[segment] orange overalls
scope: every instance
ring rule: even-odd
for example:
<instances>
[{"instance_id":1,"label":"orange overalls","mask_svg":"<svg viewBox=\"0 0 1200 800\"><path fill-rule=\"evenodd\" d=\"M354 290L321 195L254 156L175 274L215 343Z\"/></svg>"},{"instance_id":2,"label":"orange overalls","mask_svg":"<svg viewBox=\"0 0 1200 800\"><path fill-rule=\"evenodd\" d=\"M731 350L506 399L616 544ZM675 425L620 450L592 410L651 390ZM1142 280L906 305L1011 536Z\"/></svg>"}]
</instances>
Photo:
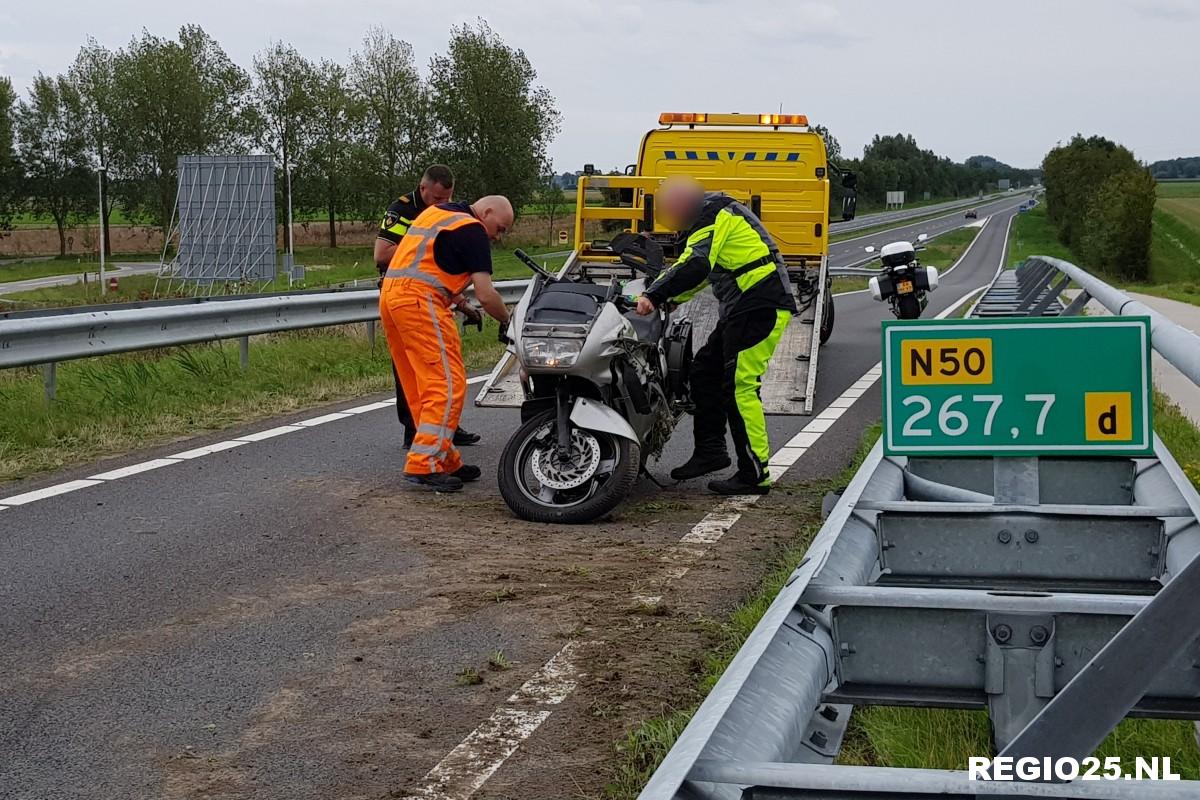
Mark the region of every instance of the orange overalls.
<instances>
[{"instance_id":1,"label":"orange overalls","mask_svg":"<svg viewBox=\"0 0 1200 800\"><path fill-rule=\"evenodd\" d=\"M406 460L405 474L455 473L463 464L453 441L465 401L466 375L459 333L451 308L451 298L461 294L471 282L469 274L455 275L442 271L435 261L434 242L440 232L480 223L472 215L431 206L420 213L399 243L383 280L380 296L380 312L385 334L417 431Z\"/></svg>"}]
</instances>

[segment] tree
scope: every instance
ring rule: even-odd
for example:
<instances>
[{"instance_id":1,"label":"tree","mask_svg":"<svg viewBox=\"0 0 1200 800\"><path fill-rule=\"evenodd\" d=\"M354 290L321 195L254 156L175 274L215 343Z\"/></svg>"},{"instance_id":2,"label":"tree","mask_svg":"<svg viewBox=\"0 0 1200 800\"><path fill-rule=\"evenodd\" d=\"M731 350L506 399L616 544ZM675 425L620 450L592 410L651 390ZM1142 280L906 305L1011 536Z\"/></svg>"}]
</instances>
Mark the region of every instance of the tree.
<instances>
[{"instance_id":1,"label":"tree","mask_svg":"<svg viewBox=\"0 0 1200 800\"><path fill-rule=\"evenodd\" d=\"M281 171L282 179L276 181L278 198L277 207L281 212L286 206L287 199L285 194L289 172L303 159L312 140L312 119L316 79L315 68L292 46L277 41L253 59L254 82L252 92L258 122L257 127L259 145L273 155L276 164Z\"/></svg>"},{"instance_id":2,"label":"tree","mask_svg":"<svg viewBox=\"0 0 1200 800\"><path fill-rule=\"evenodd\" d=\"M302 208L321 212L327 215L329 247L337 247L336 223L339 212L351 205L356 205L352 190L355 175L363 175L365 156L354 140L354 135L361 125L362 109L350 90L346 70L335 62L323 60L314 69L312 89L311 143L299 165L298 201Z\"/></svg>"},{"instance_id":3,"label":"tree","mask_svg":"<svg viewBox=\"0 0 1200 800\"><path fill-rule=\"evenodd\" d=\"M118 150L123 176L120 187L124 206L130 211L142 211L164 229L170 222L178 183L177 163L180 155L233 154L248 152L255 117L248 110L249 78L199 26L189 25L180 28L178 41L165 40L145 32L115 57L114 71L115 119L122 133Z\"/></svg>"},{"instance_id":4,"label":"tree","mask_svg":"<svg viewBox=\"0 0 1200 800\"><path fill-rule=\"evenodd\" d=\"M0 77L0 229L8 227L18 196L20 181L20 168L15 147L15 114L16 94L8 77Z\"/></svg>"},{"instance_id":5,"label":"tree","mask_svg":"<svg viewBox=\"0 0 1200 800\"><path fill-rule=\"evenodd\" d=\"M430 147L431 124L425 88L416 67L411 45L394 37L382 28L370 28L364 39L362 51L352 55L349 71L349 82L364 108L364 142L374 157L374 179L371 188L380 210L390 201L414 185L423 171Z\"/></svg>"},{"instance_id":6,"label":"tree","mask_svg":"<svg viewBox=\"0 0 1200 800\"><path fill-rule=\"evenodd\" d=\"M529 201L536 191L549 146L559 129L560 115L548 90L535 84L536 73L523 51L509 47L481 18L475 23L452 28L447 54L433 57L430 67L430 89L433 112L438 126L438 142L442 160L454 165L461 193L469 197L495 193L507 195L517 208Z\"/></svg>"},{"instance_id":7,"label":"tree","mask_svg":"<svg viewBox=\"0 0 1200 800\"><path fill-rule=\"evenodd\" d=\"M827 160L836 162L841 158L841 146L837 139L832 135L827 127L818 124L812 127L813 132L821 136L824 141L827 155Z\"/></svg>"},{"instance_id":8,"label":"tree","mask_svg":"<svg viewBox=\"0 0 1200 800\"><path fill-rule=\"evenodd\" d=\"M51 78L39 73L35 78L29 92L29 100L19 102L16 119L17 137L21 162L25 171L26 190L33 212L51 215L58 230L61 257L67 255L66 228L70 217L86 212L90 204L90 173L85 166L85 142L76 120L79 110L79 97L72 84L63 77Z\"/></svg>"},{"instance_id":9,"label":"tree","mask_svg":"<svg viewBox=\"0 0 1200 800\"><path fill-rule=\"evenodd\" d=\"M552 172L541 180L533 200L534 204L547 216L548 232L547 245L554 244L555 221L567 204L563 191L557 184Z\"/></svg>"},{"instance_id":10,"label":"tree","mask_svg":"<svg viewBox=\"0 0 1200 800\"><path fill-rule=\"evenodd\" d=\"M85 139L85 153L93 168L100 171L100 181L104 202L101 210L101 224L106 254L111 254L111 237L109 233L109 221L115 202L115 193L110 190L110 182L121 167L113 157L118 131L116 125L115 58L113 53L90 38L77 55L67 75L79 99L79 113L78 124Z\"/></svg>"},{"instance_id":11,"label":"tree","mask_svg":"<svg viewBox=\"0 0 1200 800\"><path fill-rule=\"evenodd\" d=\"M1079 254L1088 267L1103 270L1127 280L1144 281L1149 278L1152 219L1156 196L1156 182L1147 168L1136 167L1113 174L1105 180L1091 197L1083 222Z\"/></svg>"},{"instance_id":12,"label":"tree","mask_svg":"<svg viewBox=\"0 0 1200 800\"><path fill-rule=\"evenodd\" d=\"M1103 137L1097 136L1087 138L1077 135L1065 146L1058 146L1051 150L1043 160L1043 179L1046 190L1047 214L1057 231L1059 240L1072 249L1080 248L1085 230L1085 218L1088 214L1093 197L1110 177L1120 172L1140 168L1131 151Z\"/></svg>"}]
</instances>

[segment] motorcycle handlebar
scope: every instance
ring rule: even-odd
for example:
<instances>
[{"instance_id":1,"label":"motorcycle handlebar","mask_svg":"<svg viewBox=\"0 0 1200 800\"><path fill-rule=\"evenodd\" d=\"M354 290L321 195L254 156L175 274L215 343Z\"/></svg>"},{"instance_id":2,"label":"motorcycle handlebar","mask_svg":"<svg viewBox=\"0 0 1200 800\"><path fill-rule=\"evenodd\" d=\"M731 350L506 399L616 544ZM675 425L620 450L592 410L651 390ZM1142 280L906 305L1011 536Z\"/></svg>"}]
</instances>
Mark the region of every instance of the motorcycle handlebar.
<instances>
[{"instance_id":1,"label":"motorcycle handlebar","mask_svg":"<svg viewBox=\"0 0 1200 800\"><path fill-rule=\"evenodd\" d=\"M539 265L527 254L520 248L514 250L514 255L523 263L535 273L547 279L552 281L557 278Z\"/></svg>"}]
</instances>

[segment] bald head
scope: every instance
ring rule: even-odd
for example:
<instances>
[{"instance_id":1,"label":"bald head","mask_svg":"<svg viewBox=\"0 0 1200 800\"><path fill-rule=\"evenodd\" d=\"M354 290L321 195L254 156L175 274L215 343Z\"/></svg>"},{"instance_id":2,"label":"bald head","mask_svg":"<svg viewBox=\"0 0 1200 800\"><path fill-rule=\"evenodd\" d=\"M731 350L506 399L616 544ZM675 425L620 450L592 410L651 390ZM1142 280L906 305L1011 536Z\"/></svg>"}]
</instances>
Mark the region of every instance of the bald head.
<instances>
[{"instance_id":1,"label":"bald head","mask_svg":"<svg viewBox=\"0 0 1200 800\"><path fill-rule=\"evenodd\" d=\"M487 231L489 239L493 242L498 242L504 234L510 230L514 221L514 213L512 205L506 197L499 195L489 195L481 198L471 205L473 212Z\"/></svg>"},{"instance_id":2,"label":"bald head","mask_svg":"<svg viewBox=\"0 0 1200 800\"><path fill-rule=\"evenodd\" d=\"M696 216L704 200L705 193L701 184L696 180L688 176L675 176L667 179L660 186L655 197L656 214L664 224L677 231L686 228Z\"/></svg>"}]
</instances>

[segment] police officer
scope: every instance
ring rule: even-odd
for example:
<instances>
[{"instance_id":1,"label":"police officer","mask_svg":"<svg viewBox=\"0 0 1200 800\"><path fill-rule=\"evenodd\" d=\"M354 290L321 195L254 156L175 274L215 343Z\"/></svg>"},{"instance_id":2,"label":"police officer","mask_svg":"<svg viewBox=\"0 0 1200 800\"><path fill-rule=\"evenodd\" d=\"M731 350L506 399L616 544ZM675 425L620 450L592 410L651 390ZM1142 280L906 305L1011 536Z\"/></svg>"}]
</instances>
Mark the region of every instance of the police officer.
<instances>
[{"instance_id":1,"label":"police officer","mask_svg":"<svg viewBox=\"0 0 1200 800\"><path fill-rule=\"evenodd\" d=\"M454 176L449 167L441 164L433 164L426 169L416 190L399 198L388 206L374 246L374 258L382 279L401 239L418 215L428 207L450 202L453 194ZM416 431L398 374L393 364L397 403L397 416L404 429L404 447L410 447ZM460 428L455 431L454 442L456 446L474 445L480 441L480 436Z\"/></svg>"},{"instance_id":2,"label":"police officer","mask_svg":"<svg viewBox=\"0 0 1200 800\"><path fill-rule=\"evenodd\" d=\"M666 180L655 197L659 218L679 232L685 246L676 261L656 278L637 302L638 313L647 315L666 302L684 302L710 283L719 305L719 320L704 346L697 351L691 367L692 398L694 402L694 453L687 462L671 471L671 478L683 481L727 468L731 463L724 441L727 423L735 446L737 470L730 478L709 481L709 489L722 495L767 494L772 483L767 468L769 449L764 412L759 393L762 376L796 306L782 256L759 219L745 206L724 193L706 193L694 179L680 177Z\"/></svg>"}]
</instances>

